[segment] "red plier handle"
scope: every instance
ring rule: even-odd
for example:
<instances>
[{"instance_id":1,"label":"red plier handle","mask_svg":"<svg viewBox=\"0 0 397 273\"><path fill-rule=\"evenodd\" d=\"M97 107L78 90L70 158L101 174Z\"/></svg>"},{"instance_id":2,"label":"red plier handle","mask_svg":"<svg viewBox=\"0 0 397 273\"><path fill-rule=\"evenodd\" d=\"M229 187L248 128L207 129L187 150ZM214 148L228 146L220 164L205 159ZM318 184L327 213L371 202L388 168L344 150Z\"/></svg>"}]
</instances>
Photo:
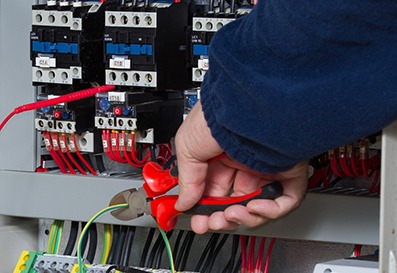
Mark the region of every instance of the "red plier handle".
<instances>
[{"instance_id":1,"label":"red plier handle","mask_svg":"<svg viewBox=\"0 0 397 273\"><path fill-rule=\"evenodd\" d=\"M283 190L282 185L278 182L273 182L273 183L265 185L254 192L243 196L233 197L203 197L197 204L187 211L183 212L177 211L174 207L178 197L177 195L162 196L151 201L150 205L152 217L155 217L160 227L166 231L172 230L175 226L177 221L177 216L183 213L191 215L196 214L209 215L217 211L223 211L230 206L235 205L245 205L249 202L256 199L274 199L282 195ZM178 181L177 177L172 175L173 171L171 170L163 170L159 164L152 162L148 162L143 169L143 177L145 181L144 188L150 198L166 193L170 189L177 185Z\"/></svg>"}]
</instances>

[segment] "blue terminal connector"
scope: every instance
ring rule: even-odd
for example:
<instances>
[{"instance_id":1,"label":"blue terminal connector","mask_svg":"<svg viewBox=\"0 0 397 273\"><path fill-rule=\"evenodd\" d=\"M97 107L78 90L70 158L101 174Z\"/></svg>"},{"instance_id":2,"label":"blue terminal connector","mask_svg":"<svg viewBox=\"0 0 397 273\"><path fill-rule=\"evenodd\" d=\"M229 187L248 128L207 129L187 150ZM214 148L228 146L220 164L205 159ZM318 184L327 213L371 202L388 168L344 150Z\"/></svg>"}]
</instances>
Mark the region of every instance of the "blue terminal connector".
<instances>
[{"instance_id":1,"label":"blue terminal connector","mask_svg":"<svg viewBox=\"0 0 397 273\"><path fill-rule=\"evenodd\" d=\"M53 53L72 54L78 54L78 44L76 43L57 43L45 42L33 41L32 44L32 51L34 52L47 53Z\"/></svg>"},{"instance_id":2,"label":"blue terminal connector","mask_svg":"<svg viewBox=\"0 0 397 273\"><path fill-rule=\"evenodd\" d=\"M143 55L152 56L153 54L153 48L151 44L115 44L109 43L107 44L106 45L106 54L112 54L121 55L125 54L136 55Z\"/></svg>"}]
</instances>

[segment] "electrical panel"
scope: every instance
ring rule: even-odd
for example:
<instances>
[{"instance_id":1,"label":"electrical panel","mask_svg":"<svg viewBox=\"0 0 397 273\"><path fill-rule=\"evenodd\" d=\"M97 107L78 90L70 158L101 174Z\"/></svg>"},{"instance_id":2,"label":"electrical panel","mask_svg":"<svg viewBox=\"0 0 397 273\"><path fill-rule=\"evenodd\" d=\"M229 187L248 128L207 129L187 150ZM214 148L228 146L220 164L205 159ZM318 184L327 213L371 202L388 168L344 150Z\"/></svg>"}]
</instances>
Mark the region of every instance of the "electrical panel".
<instances>
[{"instance_id":1,"label":"electrical panel","mask_svg":"<svg viewBox=\"0 0 397 273\"><path fill-rule=\"evenodd\" d=\"M200 86L210 65L208 55L211 41L217 31L250 12L252 8L251 3L216 2L204 3L189 1L127 1L117 0L95 1L55 1L48 0L32 6L30 40L30 64L32 84L37 102L47 101L82 90L105 85L114 86L113 91L100 93L88 98L42 107L36 110L33 125L39 136L36 149L39 155L37 172L46 171L55 173L122 178L130 178L137 174L136 168L142 168L147 161L155 161L166 167L173 163L173 140L178 128L200 98ZM380 192L380 143L379 134L331 150L311 160L311 174L308 191L314 193L362 196L377 198ZM314 272L336 271L342 268L357 267L359 272L377 268L379 264L359 262L354 266L342 259L342 263L319 264ZM76 263L75 257L67 258L32 252L29 257L43 258L44 264L35 261L30 263L37 272L46 272L44 267L50 267L54 259L72 264ZM98 272L110 268L100 265L90 265L89 269ZM153 272L146 268L134 268ZM70 181L81 179L70 177Z\"/></svg>"}]
</instances>

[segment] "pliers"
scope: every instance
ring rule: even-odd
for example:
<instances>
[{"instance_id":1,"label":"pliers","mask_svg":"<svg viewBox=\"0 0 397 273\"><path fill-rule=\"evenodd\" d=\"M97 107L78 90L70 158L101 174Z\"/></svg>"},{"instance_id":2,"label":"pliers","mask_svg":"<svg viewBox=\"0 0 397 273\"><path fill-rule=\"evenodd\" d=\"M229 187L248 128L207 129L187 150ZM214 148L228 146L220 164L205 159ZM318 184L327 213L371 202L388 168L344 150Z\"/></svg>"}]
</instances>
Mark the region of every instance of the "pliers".
<instances>
[{"instance_id":1,"label":"pliers","mask_svg":"<svg viewBox=\"0 0 397 273\"><path fill-rule=\"evenodd\" d=\"M163 230L168 231L174 228L176 224L178 215L182 214L195 215L193 214L210 215L217 211L223 211L228 207L234 205L246 205L249 201L257 199L275 199L282 195L283 188L279 182L274 182L263 186L254 192L243 196L229 197L217 197L205 196L195 205L190 209L183 212L177 211L174 207L178 197L177 195L163 195L178 184L178 172L177 167L164 170L158 163L152 162L147 162L142 171L144 183L143 186L137 189L134 188L123 191L115 195L111 200L110 205L129 203L128 207L113 211L112 214L116 219L127 221L140 217L144 214L151 215L155 218L158 224Z\"/></svg>"}]
</instances>

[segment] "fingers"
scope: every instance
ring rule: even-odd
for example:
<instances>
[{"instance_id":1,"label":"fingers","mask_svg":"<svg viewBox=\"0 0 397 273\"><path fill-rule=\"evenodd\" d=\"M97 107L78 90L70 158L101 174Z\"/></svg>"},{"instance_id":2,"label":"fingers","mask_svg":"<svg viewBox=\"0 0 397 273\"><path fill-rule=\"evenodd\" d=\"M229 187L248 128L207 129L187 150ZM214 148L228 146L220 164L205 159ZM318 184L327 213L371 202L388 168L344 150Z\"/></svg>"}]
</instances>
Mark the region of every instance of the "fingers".
<instances>
[{"instance_id":1,"label":"fingers","mask_svg":"<svg viewBox=\"0 0 397 273\"><path fill-rule=\"evenodd\" d=\"M199 101L190 113L188 117L178 130L175 140L177 157L178 159L179 181L180 191L178 200L175 206L176 210L183 211L190 209L202 196L205 188L205 180L207 176L208 167L207 160L223 152L223 151L211 134L210 130L207 125L204 115L201 109L201 105Z\"/></svg>"}]
</instances>

